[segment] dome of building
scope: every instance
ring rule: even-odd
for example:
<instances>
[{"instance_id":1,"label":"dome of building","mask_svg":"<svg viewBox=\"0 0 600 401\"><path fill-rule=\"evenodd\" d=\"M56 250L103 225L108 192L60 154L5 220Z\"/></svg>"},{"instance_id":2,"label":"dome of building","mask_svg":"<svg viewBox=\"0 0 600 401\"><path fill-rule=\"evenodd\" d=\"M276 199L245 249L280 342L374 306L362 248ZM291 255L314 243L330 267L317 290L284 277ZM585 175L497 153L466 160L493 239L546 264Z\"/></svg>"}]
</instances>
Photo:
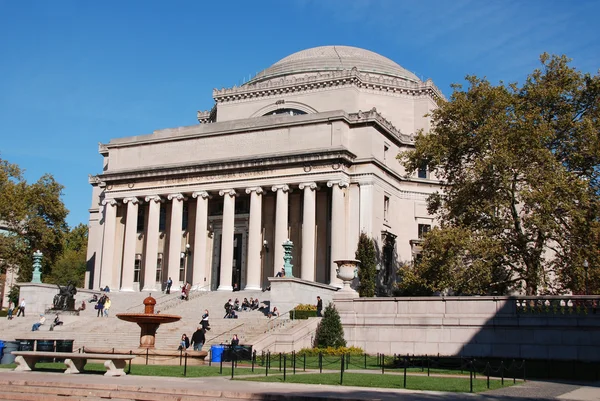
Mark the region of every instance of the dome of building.
<instances>
[{"instance_id":1,"label":"dome of building","mask_svg":"<svg viewBox=\"0 0 600 401\"><path fill-rule=\"evenodd\" d=\"M374 52L359 48L347 46L321 46L300 51L286 57L256 75L248 84L252 84L276 77L301 74L346 70L350 70L355 67L362 73L371 73L420 82L417 76L391 60Z\"/></svg>"}]
</instances>

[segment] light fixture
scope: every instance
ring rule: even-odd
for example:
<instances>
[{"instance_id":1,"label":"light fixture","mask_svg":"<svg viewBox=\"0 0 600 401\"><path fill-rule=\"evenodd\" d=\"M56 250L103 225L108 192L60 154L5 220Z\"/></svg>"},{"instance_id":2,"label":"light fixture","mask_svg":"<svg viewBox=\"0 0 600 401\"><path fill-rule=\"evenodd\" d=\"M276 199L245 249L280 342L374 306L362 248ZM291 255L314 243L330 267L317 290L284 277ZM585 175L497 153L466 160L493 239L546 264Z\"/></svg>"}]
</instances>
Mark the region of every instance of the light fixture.
<instances>
[{"instance_id":1,"label":"light fixture","mask_svg":"<svg viewBox=\"0 0 600 401\"><path fill-rule=\"evenodd\" d=\"M263 241L263 247L267 253L269 251L268 242L266 239L264 240Z\"/></svg>"},{"instance_id":2,"label":"light fixture","mask_svg":"<svg viewBox=\"0 0 600 401\"><path fill-rule=\"evenodd\" d=\"M186 244L185 246L185 250L179 254L182 260L184 258L191 253L190 247L191 248L190 244Z\"/></svg>"}]
</instances>

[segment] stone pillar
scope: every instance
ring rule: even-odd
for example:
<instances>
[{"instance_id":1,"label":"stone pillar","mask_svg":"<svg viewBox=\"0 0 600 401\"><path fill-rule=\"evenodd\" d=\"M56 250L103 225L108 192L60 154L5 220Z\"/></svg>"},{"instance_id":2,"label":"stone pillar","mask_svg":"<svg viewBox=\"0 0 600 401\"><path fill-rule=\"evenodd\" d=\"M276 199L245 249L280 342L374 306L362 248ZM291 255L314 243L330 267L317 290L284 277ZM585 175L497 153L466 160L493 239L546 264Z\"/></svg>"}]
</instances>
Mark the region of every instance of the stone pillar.
<instances>
[{"instance_id":1,"label":"stone pillar","mask_svg":"<svg viewBox=\"0 0 600 401\"><path fill-rule=\"evenodd\" d=\"M144 268L144 280L143 291L156 291L156 275L158 252L159 226L160 212L160 208L163 201L161 197L157 195L154 195L145 197L145 201L149 203L148 225L147 227L145 253Z\"/></svg>"},{"instance_id":2,"label":"stone pillar","mask_svg":"<svg viewBox=\"0 0 600 401\"><path fill-rule=\"evenodd\" d=\"M221 246L220 275L220 284L218 288L219 291L232 291L232 269L233 265L234 237L235 209L235 197L237 194L234 189L230 189L226 190L220 190L219 195L224 197L222 233Z\"/></svg>"},{"instance_id":3,"label":"stone pillar","mask_svg":"<svg viewBox=\"0 0 600 401\"><path fill-rule=\"evenodd\" d=\"M198 289L209 290L205 287L211 285L208 281L210 267L206 261L207 236L208 220L208 202L210 195L205 191L192 192L192 197L197 198L196 217L195 224L194 245L192 250L193 262L192 284Z\"/></svg>"},{"instance_id":4,"label":"stone pillar","mask_svg":"<svg viewBox=\"0 0 600 401\"><path fill-rule=\"evenodd\" d=\"M345 221L346 216L344 194L343 188L346 188L350 185L346 182L341 180L327 182L327 186L332 188L332 206L331 229L331 246L330 285L342 288L343 284L341 280L337 278L337 266L334 262L335 260L348 259L347 255L345 255L346 238Z\"/></svg>"},{"instance_id":5,"label":"stone pillar","mask_svg":"<svg viewBox=\"0 0 600 401\"><path fill-rule=\"evenodd\" d=\"M260 187L246 188L246 193L250 195L250 206L249 227L247 273L246 285L244 289L249 290L257 290L261 289L261 262L262 240L262 199L263 189Z\"/></svg>"},{"instance_id":6,"label":"stone pillar","mask_svg":"<svg viewBox=\"0 0 600 401\"><path fill-rule=\"evenodd\" d=\"M272 191L277 193L276 200L276 209L275 236L273 247L274 255L274 268L273 277L280 271L283 266L284 261L283 259L284 253L283 244L288 238L288 192L290 192L289 186L284 184L285 185L276 185L272 187Z\"/></svg>"},{"instance_id":7,"label":"stone pillar","mask_svg":"<svg viewBox=\"0 0 600 401\"><path fill-rule=\"evenodd\" d=\"M168 270L168 277L163 277L163 282L167 281L170 276L173 282L172 290L177 290L181 289L179 277L182 243L182 229L183 207L183 202L186 198L181 194L177 193L178 194L169 194L167 198L172 201L171 212L171 217L169 233L169 246L167 272ZM183 283L185 285L185 277Z\"/></svg>"},{"instance_id":8,"label":"stone pillar","mask_svg":"<svg viewBox=\"0 0 600 401\"><path fill-rule=\"evenodd\" d=\"M135 262L136 240L137 229L138 209L139 199L135 197L124 198L123 202L127 205L126 224L125 228L124 249L123 254L121 291L133 291L134 268Z\"/></svg>"},{"instance_id":9,"label":"stone pillar","mask_svg":"<svg viewBox=\"0 0 600 401\"><path fill-rule=\"evenodd\" d=\"M304 191L303 211L302 234L301 263L301 279L311 281L315 281L315 266L316 262L315 255L316 201L316 197L317 183L304 183L299 185L299 189Z\"/></svg>"},{"instance_id":10,"label":"stone pillar","mask_svg":"<svg viewBox=\"0 0 600 401\"><path fill-rule=\"evenodd\" d=\"M116 226L116 217L118 202L114 199L104 199L101 204L105 206L104 221L104 233L103 240L102 259L100 283L101 287L109 286L112 290L119 287L115 284L118 280L118 274L115 278L115 265L114 261Z\"/></svg>"}]
</instances>

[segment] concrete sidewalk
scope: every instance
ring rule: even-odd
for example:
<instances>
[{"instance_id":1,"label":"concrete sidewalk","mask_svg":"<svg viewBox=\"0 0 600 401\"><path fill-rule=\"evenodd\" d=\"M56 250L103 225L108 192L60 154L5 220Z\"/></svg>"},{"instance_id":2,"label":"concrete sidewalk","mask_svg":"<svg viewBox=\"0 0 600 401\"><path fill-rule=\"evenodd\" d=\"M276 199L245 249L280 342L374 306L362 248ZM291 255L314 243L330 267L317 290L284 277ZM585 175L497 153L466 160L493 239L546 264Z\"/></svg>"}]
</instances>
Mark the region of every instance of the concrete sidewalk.
<instances>
[{"instance_id":1,"label":"concrete sidewalk","mask_svg":"<svg viewBox=\"0 0 600 401\"><path fill-rule=\"evenodd\" d=\"M230 380L224 377L185 378L138 376L110 377L94 374L67 375L59 373L23 372L5 371L3 368L0 372L0 386L11 385L27 386L34 383L46 385L62 385L71 384L79 388L102 389L118 389L122 388L143 390L144 392L169 393L186 394L191 400L195 397L207 399L252 400L294 399L317 400L349 399L358 400L414 400L418 401L455 400L509 401L517 399L595 401L600 401L600 382L586 385L531 381L520 385L478 394L437 392L338 386L293 384L289 383L265 383Z\"/></svg>"}]
</instances>

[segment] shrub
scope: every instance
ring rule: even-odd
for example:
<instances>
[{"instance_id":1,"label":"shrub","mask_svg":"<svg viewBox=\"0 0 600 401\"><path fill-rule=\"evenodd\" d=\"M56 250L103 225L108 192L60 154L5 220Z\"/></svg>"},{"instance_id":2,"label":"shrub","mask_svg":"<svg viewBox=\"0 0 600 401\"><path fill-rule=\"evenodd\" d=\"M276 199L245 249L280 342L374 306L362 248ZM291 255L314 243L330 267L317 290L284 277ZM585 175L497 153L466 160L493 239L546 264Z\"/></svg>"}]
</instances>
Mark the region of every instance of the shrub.
<instances>
[{"instance_id":1,"label":"shrub","mask_svg":"<svg viewBox=\"0 0 600 401\"><path fill-rule=\"evenodd\" d=\"M316 305L308 304L298 304L294 309L294 310L299 311L316 311Z\"/></svg>"},{"instance_id":2,"label":"shrub","mask_svg":"<svg viewBox=\"0 0 600 401\"><path fill-rule=\"evenodd\" d=\"M314 343L314 347L323 348L332 347L337 348L346 346L346 342L344 338L344 333L339 314L331 302L324 310L323 317L317 328Z\"/></svg>"},{"instance_id":3,"label":"shrub","mask_svg":"<svg viewBox=\"0 0 600 401\"><path fill-rule=\"evenodd\" d=\"M293 310L289 312L289 316L291 320L302 320L307 319L310 317L317 317L317 313L316 310Z\"/></svg>"},{"instance_id":4,"label":"shrub","mask_svg":"<svg viewBox=\"0 0 600 401\"><path fill-rule=\"evenodd\" d=\"M330 347L325 348L304 348L299 351L295 354L300 356L305 355L309 357L317 356L321 353L324 355L334 356L349 355L363 355L364 353L363 349L358 347L340 347L336 348Z\"/></svg>"}]
</instances>

